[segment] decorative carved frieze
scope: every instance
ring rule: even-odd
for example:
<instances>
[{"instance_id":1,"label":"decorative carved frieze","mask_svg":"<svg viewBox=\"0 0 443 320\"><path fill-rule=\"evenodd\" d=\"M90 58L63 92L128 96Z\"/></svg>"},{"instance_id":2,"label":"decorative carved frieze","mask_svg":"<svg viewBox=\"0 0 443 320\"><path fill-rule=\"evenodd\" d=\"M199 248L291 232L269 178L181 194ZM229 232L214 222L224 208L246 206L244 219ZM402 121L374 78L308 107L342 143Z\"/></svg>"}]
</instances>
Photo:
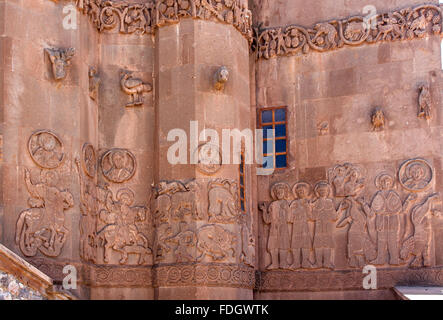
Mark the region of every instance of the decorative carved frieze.
<instances>
[{"instance_id":1,"label":"decorative carved frieze","mask_svg":"<svg viewBox=\"0 0 443 320\"><path fill-rule=\"evenodd\" d=\"M226 287L245 288L254 289L256 281L254 269L243 265L231 264L221 264L212 263L208 264L185 264L170 266L159 266L154 269L155 279L155 287L198 286L202 286L211 287L209 286Z\"/></svg>"},{"instance_id":2,"label":"decorative carved frieze","mask_svg":"<svg viewBox=\"0 0 443 320\"><path fill-rule=\"evenodd\" d=\"M339 250L345 250L348 266L352 268L360 268L369 264L380 266L423 266L430 267L435 265L435 248L432 221L442 216L441 199L439 193L425 193L431 188L434 177L432 166L424 159L417 158L405 161L398 170L398 182L393 174L383 171L379 172L375 179L376 192L370 196L370 202L365 199L364 192L367 185L365 181L366 170L361 166L349 163L337 165L327 171L329 182L321 181L317 183L312 198L310 185L304 182L296 183L293 188L293 195L289 191L289 185L284 182L275 183L271 188L272 200L269 205L262 202L259 206L262 211L265 228L266 247L272 263L266 266L267 270L278 269L284 270L318 268L334 269L334 257L337 249L334 242L338 229L346 228L346 247ZM396 185L401 186L402 192L397 191Z\"/></svg>"},{"instance_id":3,"label":"decorative carved frieze","mask_svg":"<svg viewBox=\"0 0 443 320\"><path fill-rule=\"evenodd\" d=\"M177 23L184 18L192 18L197 19L212 20L232 25L246 37L250 41L252 38L252 15L246 4L238 0L153 0L142 3L137 3L122 1L80 0L76 0L76 4L80 11L88 15L95 26L100 32L104 31L117 30L121 33L126 34L150 34L154 32L156 28L169 24Z\"/></svg>"},{"instance_id":4,"label":"decorative carved frieze","mask_svg":"<svg viewBox=\"0 0 443 320\"><path fill-rule=\"evenodd\" d=\"M16 225L16 235L15 239L16 243L24 255L28 257L33 257L39 252L49 257L55 257L59 256L67 239L70 232L65 226L65 211L74 206L74 199L72 194L63 185L63 179L64 171L58 169L61 165L65 157L62 140L54 133L48 130L41 130L32 134L28 141L28 150L32 159L40 168L40 176L37 182L31 178L31 171L26 167L24 171L24 180L26 188L30 196L28 200L29 208L20 212Z\"/></svg>"},{"instance_id":5,"label":"decorative carved frieze","mask_svg":"<svg viewBox=\"0 0 443 320\"><path fill-rule=\"evenodd\" d=\"M295 25L291 25L284 27L256 28L252 47L257 59L263 58L268 59L278 56L292 55L299 53L306 54L312 51L324 52L348 46L357 46L365 43L370 44L385 41L396 41L422 38L434 34L439 36L442 32L442 9L435 5L422 5L413 8L409 8L377 15L371 20L376 22L372 26L363 16L357 16L346 19L318 23L312 29Z\"/></svg>"},{"instance_id":6,"label":"decorative carved frieze","mask_svg":"<svg viewBox=\"0 0 443 320\"><path fill-rule=\"evenodd\" d=\"M359 270L346 270L322 272L300 270L302 271L270 271L257 273L257 283L256 290L261 292L316 291L333 291L356 290L364 290L363 285L363 280L366 275ZM443 286L443 269L439 268L414 269L398 268L382 269L378 267L377 272L377 289L390 289L396 286Z\"/></svg>"}]
</instances>

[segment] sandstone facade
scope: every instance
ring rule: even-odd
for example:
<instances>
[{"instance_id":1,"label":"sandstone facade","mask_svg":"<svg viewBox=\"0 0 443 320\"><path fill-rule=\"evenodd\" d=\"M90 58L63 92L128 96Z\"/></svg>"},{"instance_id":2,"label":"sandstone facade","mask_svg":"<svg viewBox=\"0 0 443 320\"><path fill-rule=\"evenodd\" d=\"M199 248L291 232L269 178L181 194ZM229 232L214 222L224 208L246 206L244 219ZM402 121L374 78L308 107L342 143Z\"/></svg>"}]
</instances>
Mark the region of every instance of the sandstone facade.
<instances>
[{"instance_id":1,"label":"sandstone facade","mask_svg":"<svg viewBox=\"0 0 443 320\"><path fill-rule=\"evenodd\" d=\"M443 210L440 194L443 190L443 152L440 140L443 134L441 38L443 34L443 8L437 2L375 0L366 8L360 1L324 0L320 3L293 0L130 0L24 1L0 0L0 211L0 242L61 284L65 265L72 265L78 272L78 288L72 291L79 299L394 299L391 289L397 285L443 285ZM252 159L247 139L224 150L224 131L253 132L257 129L274 129L274 139L264 133L265 168ZM377 290L365 290L363 269L369 265L377 268ZM185 151L171 148L185 136Z\"/></svg>"}]
</instances>

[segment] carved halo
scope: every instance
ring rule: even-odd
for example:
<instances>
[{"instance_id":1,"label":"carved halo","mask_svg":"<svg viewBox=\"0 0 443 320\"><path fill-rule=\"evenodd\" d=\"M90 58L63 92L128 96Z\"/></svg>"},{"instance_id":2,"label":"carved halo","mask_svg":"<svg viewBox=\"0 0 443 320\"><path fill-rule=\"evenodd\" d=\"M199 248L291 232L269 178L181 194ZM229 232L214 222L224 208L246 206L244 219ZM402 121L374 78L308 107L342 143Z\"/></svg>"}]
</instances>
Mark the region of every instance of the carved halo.
<instances>
[{"instance_id":1,"label":"carved halo","mask_svg":"<svg viewBox=\"0 0 443 320\"><path fill-rule=\"evenodd\" d=\"M321 181L317 182L314 188L314 192L317 197L319 197L318 190L320 187L325 186L328 188L328 197L331 196L332 192L332 189L328 181L323 180L325 181Z\"/></svg>"},{"instance_id":2,"label":"carved halo","mask_svg":"<svg viewBox=\"0 0 443 320\"><path fill-rule=\"evenodd\" d=\"M312 187L309 183L303 182L299 182L295 184L292 189L293 194L296 199L298 198L297 193L297 189L300 187L305 187L307 191L307 192L306 196L308 197L310 196L312 191Z\"/></svg>"},{"instance_id":3,"label":"carved halo","mask_svg":"<svg viewBox=\"0 0 443 320\"><path fill-rule=\"evenodd\" d=\"M382 180L385 178L390 178L392 185L393 188L395 185L395 178L390 174L386 172L382 172L376 177L375 181L375 185L378 190L382 190Z\"/></svg>"},{"instance_id":4,"label":"carved halo","mask_svg":"<svg viewBox=\"0 0 443 320\"><path fill-rule=\"evenodd\" d=\"M63 161L65 157L63 150L63 144L61 139L54 133L48 130L39 130L31 135L28 141L28 150L31 157L36 164L43 168L48 169L54 169L60 166ZM42 140L45 139L46 141Z\"/></svg>"},{"instance_id":5,"label":"carved halo","mask_svg":"<svg viewBox=\"0 0 443 320\"><path fill-rule=\"evenodd\" d=\"M116 148L109 150L102 156L101 161L101 167L103 175L110 181L116 183L122 183L131 179L135 173L136 169L136 159L134 155L128 150L124 149ZM124 168L116 168L113 157L117 153L125 155L124 164ZM115 172L116 169L120 170L120 172Z\"/></svg>"}]
</instances>

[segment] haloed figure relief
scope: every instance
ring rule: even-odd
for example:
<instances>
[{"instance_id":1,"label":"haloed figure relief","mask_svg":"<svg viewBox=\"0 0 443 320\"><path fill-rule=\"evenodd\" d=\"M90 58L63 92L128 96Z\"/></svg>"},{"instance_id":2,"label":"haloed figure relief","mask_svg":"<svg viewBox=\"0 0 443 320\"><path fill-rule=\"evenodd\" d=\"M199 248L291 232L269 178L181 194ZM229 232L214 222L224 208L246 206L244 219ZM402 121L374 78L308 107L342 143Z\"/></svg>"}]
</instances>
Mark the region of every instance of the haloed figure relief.
<instances>
[{"instance_id":1,"label":"haloed figure relief","mask_svg":"<svg viewBox=\"0 0 443 320\"><path fill-rule=\"evenodd\" d=\"M259 206L263 213L263 219L265 223L269 225L269 234L267 248L271 256L271 263L267 268L268 270L277 269L284 269L288 268L288 254L290 247L290 236L288 222L289 224L291 218L289 204L287 200L290 190L289 186L285 183L277 183L271 187L271 195L273 200L267 209L264 203Z\"/></svg>"},{"instance_id":2,"label":"haloed figure relief","mask_svg":"<svg viewBox=\"0 0 443 320\"><path fill-rule=\"evenodd\" d=\"M119 264L127 264L130 253L138 256L138 264L144 264L148 262L148 256L151 255L151 248L147 237L139 231L138 223L143 222L147 219L147 208L142 206L133 206L135 200L134 193L129 189L125 188L119 190L116 195L116 200L114 200L112 192L108 191L106 197L106 209L100 211L99 216L99 224L97 235L104 245L104 262L109 264L112 250L120 254Z\"/></svg>"},{"instance_id":3,"label":"haloed figure relief","mask_svg":"<svg viewBox=\"0 0 443 320\"><path fill-rule=\"evenodd\" d=\"M331 186L325 181L321 181L316 184L314 190L316 198L312 204L312 219L314 222L314 238L313 245L316 260L315 265L316 267L334 269L335 267L334 263L335 245L334 236L335 224L338 218L338 215L333 200L330 198L331 194Z\"/></svg>"},{"instance_id":4,"label":"haloed figure relief","mask_svg":"<svg viewBox=\"0 0 443 320\"><path fill-rule=\"evenodd\" d=\"M312 238L310 233L309 222L312 216L312 210L309 197L311 192L311 186L303 181L295 185L293 189L294 195L297 198L290 204L290 213L292 226L291 249L292 257L293 261L289 269L310 268L311 264L310 258L312 246Z\"/></svg>"}]
</instances>

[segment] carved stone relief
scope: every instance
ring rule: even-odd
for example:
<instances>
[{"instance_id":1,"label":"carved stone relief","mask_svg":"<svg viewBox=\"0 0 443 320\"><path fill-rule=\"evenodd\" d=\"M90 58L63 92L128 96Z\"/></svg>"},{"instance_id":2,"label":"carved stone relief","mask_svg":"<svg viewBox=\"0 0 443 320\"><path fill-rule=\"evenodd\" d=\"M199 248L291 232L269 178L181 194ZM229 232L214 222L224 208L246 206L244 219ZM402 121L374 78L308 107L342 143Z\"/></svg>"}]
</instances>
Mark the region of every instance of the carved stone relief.
<instances>
[{"instance_id":1,"label":"carved stone relief","mask_svg":"<svg viewBox=\"0 0 443 320\"><path fill-rule=\"evenodd\" d=\"M413 235L407 235L407 239L403 242L401 250L401 258L409 263L413 267L432 267L432 254L431 250L433 243L432 216L442 217L441 204L442 203L440 194L436 193L428 196L419 204L412 209L410 216L410 218L406 221L411 223L413 227Z\"/></svg>"},{"instance_id":2,"label":"carved stone relief","mask_svg":"<svg viewBox=\"0 0 443 320\"><path fill-rule=\"evenodd\" d=\"M76 4L80 11L88 15L93 23L100 32L107 30L109 31L115 29L124 34L148 34L153 33L156 28L169 24L178 22L184 18L189 18L209 20L213 20L233 25L239 31L249 40L252 38L252 16L251 11L247 9L247 4L238 1L228 0L158 0L139 3L135 3L123 1L76 0Z\"/></svg>"},{"instance_id":3,"label":"carved stone relief","mask_svg":"<svg viewBox=\"0 0 443 320\"><path fill-rule=\"evenodd\" d=\"M377 190L369 202L365 200L365 169L361 166L349 163L336 165L327 171L329 182L319 181L314 188L314 198L311 197L311 186L305 182L297 182L293 188L293 200L289 205L288 196L289 185L281 182L274 184L271 188L272 200L268 207L264 202L260 204L265 225L269 225L266 249L270 253L271 263L265 269L290 269L327 268L334 269L335 243L336 230L346 227L346 255L349 268L360 268L369 264L380 266L392 265L433 266L434 248L432 233L432 217L440 217L442 209L440 195L435 193L420 195L429 188L433 178L433 169L425 159L410 159L402 164L398 171L399 185L403 186L404 194L395 190L396 180L394 175L383 171L374 179Z\"/></svg>"},{"instance_id":4,"label":"carved stone relief","mask_svg":"<svg viewBox=\"0 0 443 320\"><path fill-rule=\"evenodd\" d=\"M112 182L117 183L122 183L131 179L135 173L136 167L136 158L129 150L115 148L108 151L102 156L101 161L101 166L102 172L106 179Z\"/></svg>"},{"instance_id":5,"label":"carved stone relief","mask_svg":"<svg viewBox=\"0 0 443 320\"><path fill-rule=\"evenodd\" d=\"M401 167L399 171L399 181L402 187L408 191L413 192L419 192L424 191L431 186L434 177L434 173L432 167L426 160L422 159L412 159L405 162Z\"/></svg>"},{"instance_id":6,"label":"carved stone relief","mask_svg":"<svg viewBox=\"0 0 443 320\"><path fill-rule=\"evenodd\" d=\"M368 28L366 18L358 16L341 20L333 20L316 24L313 28L307 28L295 25L291 25L284 27L262 28L256 28L252 49L255 53L257 59L263 58L268 59L277 56L291 55L299 53L308 54L311 50L323 52L347 46L354 46L366 43L370 44L382 41L393 41L420 38L434 34L440 34L442 30L442 11L440 7L435 5L422 5L414 8L407 8L389 13L377 14L374 18L376 28Z\"/></svg>"},{"instance_id":7,"label":"carved stone relief","mask_svg":"<svg viewBox=\"0 0 443 320\"><path fill-rule=\"evenodd\" d=\"M101 80L95 67L90 67L89 70L88 74L89 78L89 95L92 100L97 101L98 97L99 89L101 82Z\"/></svg>"},{"instance_id":8,"label":"carved stone relief","mask_svg":"<svg viewBox=\"0 0 443 320\"><path fill-rule=\"evenodd\" d=\"M376 108L373 112L371 118L371 120L373 131L381 131L385 128L385 124L386 120L383 110L380 108Z\"/></svg>"},{"instance_id":9,"label":"carved stone relief","mask_svg":"<svg viewBox=\"0 0 443 320\"><path fill-rule=\"evenodd\" d=\"M157 262L166 263L217 262L243 264L254 267L255 261L255 240L252 233L252 228L247 214L241 213L239 209L238 188L237 182L226 179L215 179L208 182L208 189L201 187L200 183L194 180L185 182L179 181L161 181L157 186L153 186L155 198L155 209L153 213L156 235L153 250Z\"/></svg>"},{"instance_id":10,"label":"carved stone relief","mask_svg":"<svg viewBox=\"0 0 443 320\"><path fill-rule=\"evenodd\" d=\"M67 69L70 64L70 61L73 57L75 53L75 49L73 48L62 49L58 48L46 48L45 51L47 53L52 65L52 71L54 79L58 81L66 78L67 74Z\"/></svg>"},{"instance_id":11,"label":"carved stone relief","mask_svg":"<svg viewBox=\"0 0 443 320\"><path fill-rule=\"evenodd\" d=\"M217 71L214 76L214 86L215 90L220 91L224 90L225 85L229 78L229 73L228 69L224 66L221 66Z\"/></svg>"},{"instance_id":12,"label":"carved stone relief","mask_svg":"<svg viewBox=\"0 0 443 320\"><path fill-rule=\"evenodd\" d=\"M209 207L208 211L209 215L209 222L214 223L235 223L238 219L239 215L242 214L239 208L238 191L238 184L232 180L226 180L218 179L210 182L208 186L209 194Z\"/></svg>"},{"instance_id":13,"label":"carved stone relief","mask_svg":"<svg viewBox=\"0 0 443 320\"><path fill-rule=\"evenodd\" d=\"M59 174L55 171L42 170L40 181L36 183L31 181L31 175L29 170L25 168L24 178L27 189L31 196L28 201L30 208L21 212L16 227L16 242L25 256L31 257L36 255L38 251L49 257L55 257L60 255L62 248L68 237L69 231L64 225L65 219L65 211L74 206L73 194L59 186Z\"/></svg>"},{"instance_id":14,"label":"carved stone relief","mask_svg":"<svg viewBox=\"0 0 443 320\"><path fill-rule=\"evenodd\" d=\"M197 166L198 170L204 174L209 175L213 175L221 169L222 165L222 156L218 146L208 143L199 146L196 151L196 157L198 160Z\"/></svg>"},{"instance_id":15,"label":"carved stone relief","mask_svg":"<svg viewBox=\"0 0 443 320\"><path fill-rule=\"evenodd\" d=\"M63 149L63 144L60 138L55 134L48 130L41 130L34 133L30 138L28 142L28 150L32 159L33 159L36 164L43 168L48 169L54 169L60 166L64 159L65 155Z\"/></svg>"},{"instance_id":16,"label":"carved stone relief","mask_svg":"<svg viewBox=\"0 0 443 320\"><path fill-rule=\"evenodd\" d=\"M290 248L290 236L288 223L291 221L289 204L287 200L290 192L289 184L283 183L276 183L271 188L271 196L273 200L268 208L265 203L260 205L260 209L263 213L263 219L265 223L269 225L269 235L267 245L267 249L271 256L271 264L266 268L269 270L281 268L282 269L288 268L288 252Z\"/></svg>"},{"instance_id":17,"label":"carved stone relief","mask_svg":"<svg viewBox=\"0 0 443 320\"><path fill-rule=\"evenodd\" d=\"M420 85L419 104L418 117L427 120L431 119L432 105L432 100L430 92L430 89L428 85L422 85L421 87Z\"/></svg>"},{"instance_id":18,"label":"carved stone relief","mask_svg":"<svg viewBox=\"0 0 443 320\"><path fill-rule=\"evenodd\" d=\"M140 79L132 77L133 72L127 71L126 70L121 72L121 78L120 82L122 90L131 97L131 101L125 105L128 107L135 107L143 105L144 101L143 94L147 93L152 91L152 85L145 83Z\"/></svg>"}]
</instances>

